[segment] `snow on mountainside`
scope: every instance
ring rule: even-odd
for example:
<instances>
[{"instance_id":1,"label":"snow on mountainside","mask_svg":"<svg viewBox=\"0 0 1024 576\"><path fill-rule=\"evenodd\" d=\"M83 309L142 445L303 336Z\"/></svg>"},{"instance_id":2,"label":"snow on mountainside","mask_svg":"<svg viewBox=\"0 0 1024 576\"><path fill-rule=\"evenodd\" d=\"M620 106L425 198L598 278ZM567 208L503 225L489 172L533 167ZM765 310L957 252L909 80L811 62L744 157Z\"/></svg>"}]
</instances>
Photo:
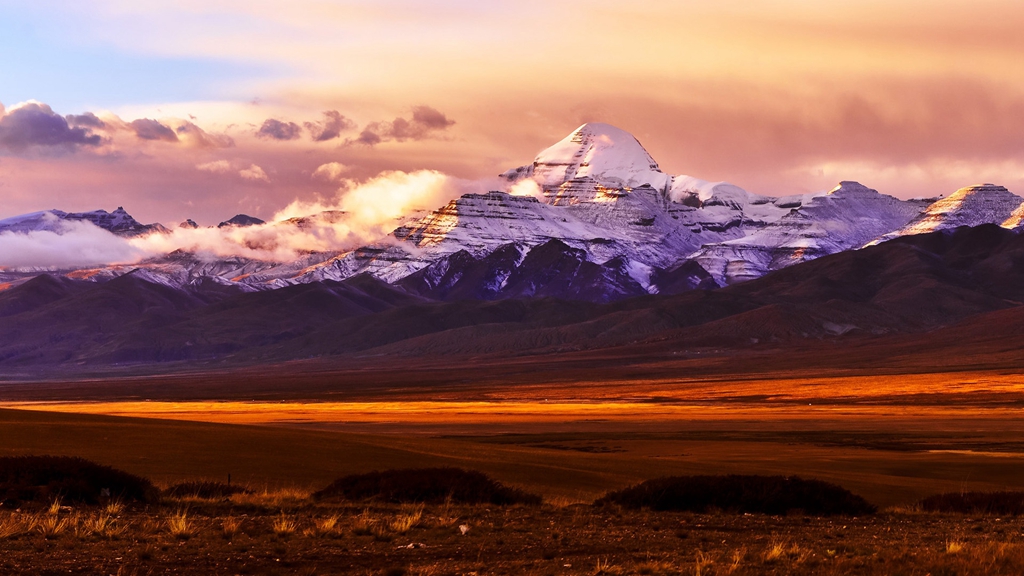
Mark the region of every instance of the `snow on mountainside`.
<instances>
[{"instance_id":1,"label":"snow on mountainside","mask_svg":"<svg viewBox=\"0 0 1024 576\"><path fill-rule=\"evenodd\" d=\"M973 186L926 206L922 200L900 200L853 182L843 182L832 191L775 198L753 194L727 182L711 182L690 176L666 174L634 136L608 124L586 123L556 144L540 152L532 163L503 173L511 190L466 194L424 216L408 215L385 240L344 252L311 251L292 261L274 262L236 257L214 258L178 251L136 265L76 271L70 277L102 281L141 267L167 285L228 287L246 292L326 280L343 280L365 273L422 296L439 299L545 296L604 301L640 294L675 292L748 280L797 263L902 235L989 222L1019 229L1024 221L1022 199L995 185ZM54 229L64 220L87 220L124 237L166 228L158 225L143 226L121 210L71 214L54 210L0 220L0 232ZM266 224L242 214L221 225L260 225L270 238L276 230L312 230L325 223L341 222L347 214L333 211Z\"/></svg>"},{"instance_id":2,"label":"snow on mountainside","mask_svg":"<svg viewBox=\"0 0 1024 576\"><path fill-rule=\"evenodd\" d=\"M904 227L885 235L880 235L876 242L884 241L895 237L925 233L962 226L975 226L987 223L995 223L1011 229L1017 226L1015 215L1019 213L1024 199L1010 192L1004 187L992 184L983 184L961 188L948 197L935 202Z\"/></svg>"},{"instance_id":3,"label":"snow on mountainside","mask_svg":"<svg viewBox=\"0 0 1024 576\"><path fill-rule=\"evenodd\" d=\"M63 232L63 223L79 221L89 222L122 237L131 237L160 232L168 232L167 228L158 223L145 225L137 221L120 206L114 211L109 213L105 210L77 213L69 213L56 209L31 213L0 220L0 233L7 232L23 233L41 231Z\"/></svg>"},{"instance_id":4,"label":"snow on mountainside","mask_svg":"<svg viewBox=\"0 0 1024 576\"><path fill-rule=\"evenodd\" d=\"M591 181L612 189L635 188L645 184L667 195L672 177L660 171L658 165L633 135L607 124L589 123L582 126L559 142L541 152L531 164L505 172L501 176L513 182L529 178L538 182L549 196L552 204L560 204L563 200L558 193L565 183L572 181ZM568 196L567 201L579 201L578 196Z\"/></svg>"},{"instance_id":5,"label":"snow on mountainside","mask_svg":"<svg viewBox=\"0 0 1024 576\"><path fill-rule=\"evenodd\" d=\"M802 201L781 218L765 227L739 239L704 246L692 257L717 279L730 283L759 277L771 271L829 254L862 246L880 235L903 226L919 214L919 208L913 203L882 194L855 182L844 182L826 194Z\"/></svg>"}]
</instances>

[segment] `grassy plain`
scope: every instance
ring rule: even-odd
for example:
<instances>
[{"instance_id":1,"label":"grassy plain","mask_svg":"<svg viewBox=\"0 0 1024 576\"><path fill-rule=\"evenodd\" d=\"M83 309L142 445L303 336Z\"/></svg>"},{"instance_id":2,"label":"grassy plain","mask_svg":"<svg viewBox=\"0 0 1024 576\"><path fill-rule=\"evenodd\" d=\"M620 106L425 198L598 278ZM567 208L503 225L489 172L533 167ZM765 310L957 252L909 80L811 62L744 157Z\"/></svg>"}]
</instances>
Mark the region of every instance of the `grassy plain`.
<instances>
[{"instance_id":1,"label":"grassy plain","mask_svg":"<svg viewBox=\"0 0 1024 576\"><path fill-rule=\"evenodd\" d=\"M0 569L6 573L51 573L409 574L967 574L1017 574L1024 570L1024 525L1020 519L920 514L911 505L931 493L1024 489L1024 378L1012 369L900 374L780 373L760 376L699 373L685 377L660 369L652 373L566 381L564 371L547 380L528 374L455 381L439 372L425 383L398 372L312 373L276 382L250 373L54 383L31 382L0 387L0 453L76 455L150 478L162 486L194 479L227 480L269 493L240 501L168 500L154 507L127 510L112 519L108 532L96 532L101 510L62 511L69 521L60 534L48 534L16 512L0 510ZM797 475L835 482L887 510L862 519L679 514L592 508L588 503L605 492L661 475L724 473ZM342 475L380 469L445 465L481 470L504 482L544 495L542 507L425 507L420 521L409 521L407 508L372 505L323 505L305 496ZM408 526L399 532L381 526Z\"/></svg>"},{"instance_id":2,"label":"grassy plain","mask_svg":"<svg viewBox=\"0 0 1024 576\"><path fill-rule=\"evenodd\" d=\"M588 501L607 491L649 478L673 474L793 474L836 482L881 506L906 505L932 493L965 490L1024 489L1024 378L1011 371L981 371L899 375L665 378L591 382L496 385L391 386L385 390L345 389L302 400L213 398L197 401L175 398L32 402L10 398L0 416L5 454L53 453L78 455L168 483L193 478L233 479L258 486L318 488L341 475L393 467L451 465L482 470L503 481L563 500Z\"/></svg>"}]
</instances>

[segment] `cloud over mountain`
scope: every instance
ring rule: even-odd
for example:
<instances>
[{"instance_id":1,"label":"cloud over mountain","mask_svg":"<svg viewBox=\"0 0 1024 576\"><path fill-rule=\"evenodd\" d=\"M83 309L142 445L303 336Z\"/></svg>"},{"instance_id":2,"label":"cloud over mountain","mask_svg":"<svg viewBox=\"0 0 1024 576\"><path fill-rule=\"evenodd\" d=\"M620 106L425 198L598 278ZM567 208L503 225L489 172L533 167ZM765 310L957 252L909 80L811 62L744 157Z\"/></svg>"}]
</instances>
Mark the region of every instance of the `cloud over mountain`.
<instances>
[{"instance_id":1,"label":"cloud over mountain","mask_svg":"<svg viewBox=\"0 0 1024 576\"><path fill-rule=\"evenodd\" d=\"M0 267L21 268L70 268L119 263L128 263L136 261L145 255L144 251L134 246L128 241L88 222L60 222L56 230L31 231L26 233L0 232Z\"/></svg>"}]
</instances>

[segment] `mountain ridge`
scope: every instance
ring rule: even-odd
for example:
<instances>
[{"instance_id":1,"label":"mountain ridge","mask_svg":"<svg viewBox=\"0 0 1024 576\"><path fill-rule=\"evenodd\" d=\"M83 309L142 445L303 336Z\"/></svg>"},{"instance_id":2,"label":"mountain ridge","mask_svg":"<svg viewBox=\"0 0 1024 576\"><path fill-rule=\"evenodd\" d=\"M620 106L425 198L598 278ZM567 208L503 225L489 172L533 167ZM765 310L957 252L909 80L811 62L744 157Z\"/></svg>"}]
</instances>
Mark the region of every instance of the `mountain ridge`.
<instances>
[{"instance_id":1,"label":"mountain ridge","mask_svg":"<svg viewBox=\"0 0 1024 576\"><path fill-rule=\"evenodd\" d=\"M823 342L854 344L931 333L973 318L1021 308L1024 301L1024 236L992 224L904 237L856 251L844 251L782 269L748 282L710 290L695 285L676 294L634 296L601 303L553 297L569 288L588 289L595 285L586 274L568 273L586 262L565 245L552 242L534 257L543 274L528 273L510 280L507 298L466 298L415 290L416 282L389 284L365 273L339 281L298 284L271 291L225 292L221 285L177 287L159 284L142 269L101 284L44 276L0 292L0 365L13 368L133 365L154 367L172 363L214 362L241 365L309 359L454 358L544 356L571 352L634 349L657 355L698 354L702 351L786 350ZM544 275L550 278L547 292L530 283ZM972 338L986 336L975 324ZM519 258L517 249L506 249L510 257ZM1020 314L1005 312L1004 318L1018 318Z\"/></svg>"},{"instance_id":2,"label":"mountain ridge","mask_svg":"<svg viewBox=\"0 0 1024 576\"><path fill-rule=\"evenodd\" d=\"M538 154L532 163L502 173L509 190L464 194L424 216L397 226L384 240L347 250L309 252L284 262L235 256L212 257L179 250L134 264L54 272L73 279L106 281L137 269L145 269L159 282L180 288L195 284L218 284L237 293L271 290L302 283L343 280L364 273L423 294L438 294L438 286L412 286L430 276L448 276L444 299L459 297L491 299L530 293L601 302L641 295L744 282L798 263L898 237L952 227L988 223L1019 229L1024 218L1024 199L995 184L971 186L931 203L896 198L847 180L827 192L776 197L759 196L726 182L711 182L690 176L665 174L635 136L608 124L587 123ZM19 234L42 228L60 233L61 222L83 220L124 237L170 232L160 224L141 225L119 207L115 212L70 213L48 211L0 220L0 234ZM331 211L269 223L241 214L219 225L257 229L269 239L280 230L330 231L351 215ZM521 267L523 261L537 262L554 241L565 268L556 273L548 266ZM0 280L16 285L37 273L0 270ZM519 292L500 285L515 276ZM671 271L685 268L688 273L670 282ZM522 258L508 260L513 245ZM523 278L529 269L538 277ZM195 229L194 223L178 230Z\"/></svg>"}]
</instances>

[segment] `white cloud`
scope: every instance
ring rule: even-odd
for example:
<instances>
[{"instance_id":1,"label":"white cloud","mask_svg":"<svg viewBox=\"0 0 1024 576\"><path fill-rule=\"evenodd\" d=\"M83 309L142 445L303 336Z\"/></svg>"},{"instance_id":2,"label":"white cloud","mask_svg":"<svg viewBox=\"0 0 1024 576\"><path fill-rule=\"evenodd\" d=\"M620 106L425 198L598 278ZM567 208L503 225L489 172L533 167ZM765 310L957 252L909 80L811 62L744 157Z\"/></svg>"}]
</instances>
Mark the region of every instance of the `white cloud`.
<instances>
[{"instance_id":1,"label":"white cloud","mask_svg":"<svg viewBox=\"0 0 1024 576\"><path fill-rule=\"evenodd\" d=\"M267 224L245 227L174 229L169 233L157 233L126 239L86 222L61 222L57 230L25 233L3 232L0 236L0 267L19 268L83 268L111 264L128 264L181 249L209 259L233 256L280 262L291 261L311 251L344 251L385 239L408 215L417 211L435 209L466 192L478 190L483 183L453 178L437 171L423 170L414 172L387 171L365 181L345 180L334 197L316 202L293 201ZM210 162L203 170L219 172L224 170L224 163ZM304 218L300 227L288 219ZM249 170L259 175L258 166L252 165Z\"/></svg>"},{"instance_id":2,"label":"white cloud","mask_svg":"<svg viewBox=\"0 0 1024 576\"><path fill-rule=\"evenodd\" d=\"M226 160L218 160L196 165L198 170L219 174L226 174L237 173L238 176L246 180L254 181L269 182L270 180L264 169L254 163L245 168L239 168L239 164L234 164Z\"/></svg>"},{"instance_id":3,"label":"white cloud","mask_svg":"<svg viewBox=\"0 0 1024 576\"><path fill-rule=\"evenodd\" d=\"M249 180L256 181L269 182L270 180L266 173L259 165L251 164L248 168L240 170L238 174L244 179Z\"/></svg>"},{"instance_id":4,"label":"white cloud","mask_svg":"<svg viewBox=\"0 0 1024 576\"><path fill-rule=\"evenodd\" d=\"M543 195L543 191L538 182L531 178L527 178L515 183L509 190L509 194L516 196L529 196L534 197L544 202L547 201Z\"/></svg>"},{"instance_id":5,"label":"white cloud","mask_svg":"<svg viewBox=\"0 0 1024 576\"><path fill-rule=\"evenodd\" d=\"M231 164L226 160L220 160L196 165L197 170L223 174L231 172L233 170Z\"/></svg>"},{"instance_id":6,"label":"white cloud","mask_svg":"<svg viewBox=\"0 0 1024 576\"><path fill-rule=\"evenodd\" d=\"M433 209L471 189L479 188L479 183L459 180L436 171L423 170L410 173L397 171L385 172L364 182L346 180L334 198L315 202L295 201L282 210L268 224L245 227L175 229L169 234L153 234L129 241L143 254L164 254L179 249L211 257L239 256L270 261L289 261L311 251L341 251L353 249L382 239L398 226L402 217L416 210ZM297 226L286 220L305 217L303 226ZM327 211L333 212L330 217L315 217Z\"/></svg>"},{"instance_id":7,"label":"white cloud","mask_svg":"<svg viewBox=\"0 0 1024 576\"><path fill-rule=\"evenodd\" d=\"M337 162L331 162L319 166L312 174L312 178L332 182L338 182L342 180L344 174L350 171L350 167Z\"/></svg>"},{"instance_id":8,"label":"white cloud","mask_svg":"<svg viewBox=\"0 0 1024 576\"><path fill-rule=\"evenodd\" d=\"M0 233L0 267L14 268L55 269L78 268L111 264L135 262L147 255L146 251L134 246L130 242L88 222L62 222L59 229L55 231L6 232Z\"/></svg>"}]
</instances>

